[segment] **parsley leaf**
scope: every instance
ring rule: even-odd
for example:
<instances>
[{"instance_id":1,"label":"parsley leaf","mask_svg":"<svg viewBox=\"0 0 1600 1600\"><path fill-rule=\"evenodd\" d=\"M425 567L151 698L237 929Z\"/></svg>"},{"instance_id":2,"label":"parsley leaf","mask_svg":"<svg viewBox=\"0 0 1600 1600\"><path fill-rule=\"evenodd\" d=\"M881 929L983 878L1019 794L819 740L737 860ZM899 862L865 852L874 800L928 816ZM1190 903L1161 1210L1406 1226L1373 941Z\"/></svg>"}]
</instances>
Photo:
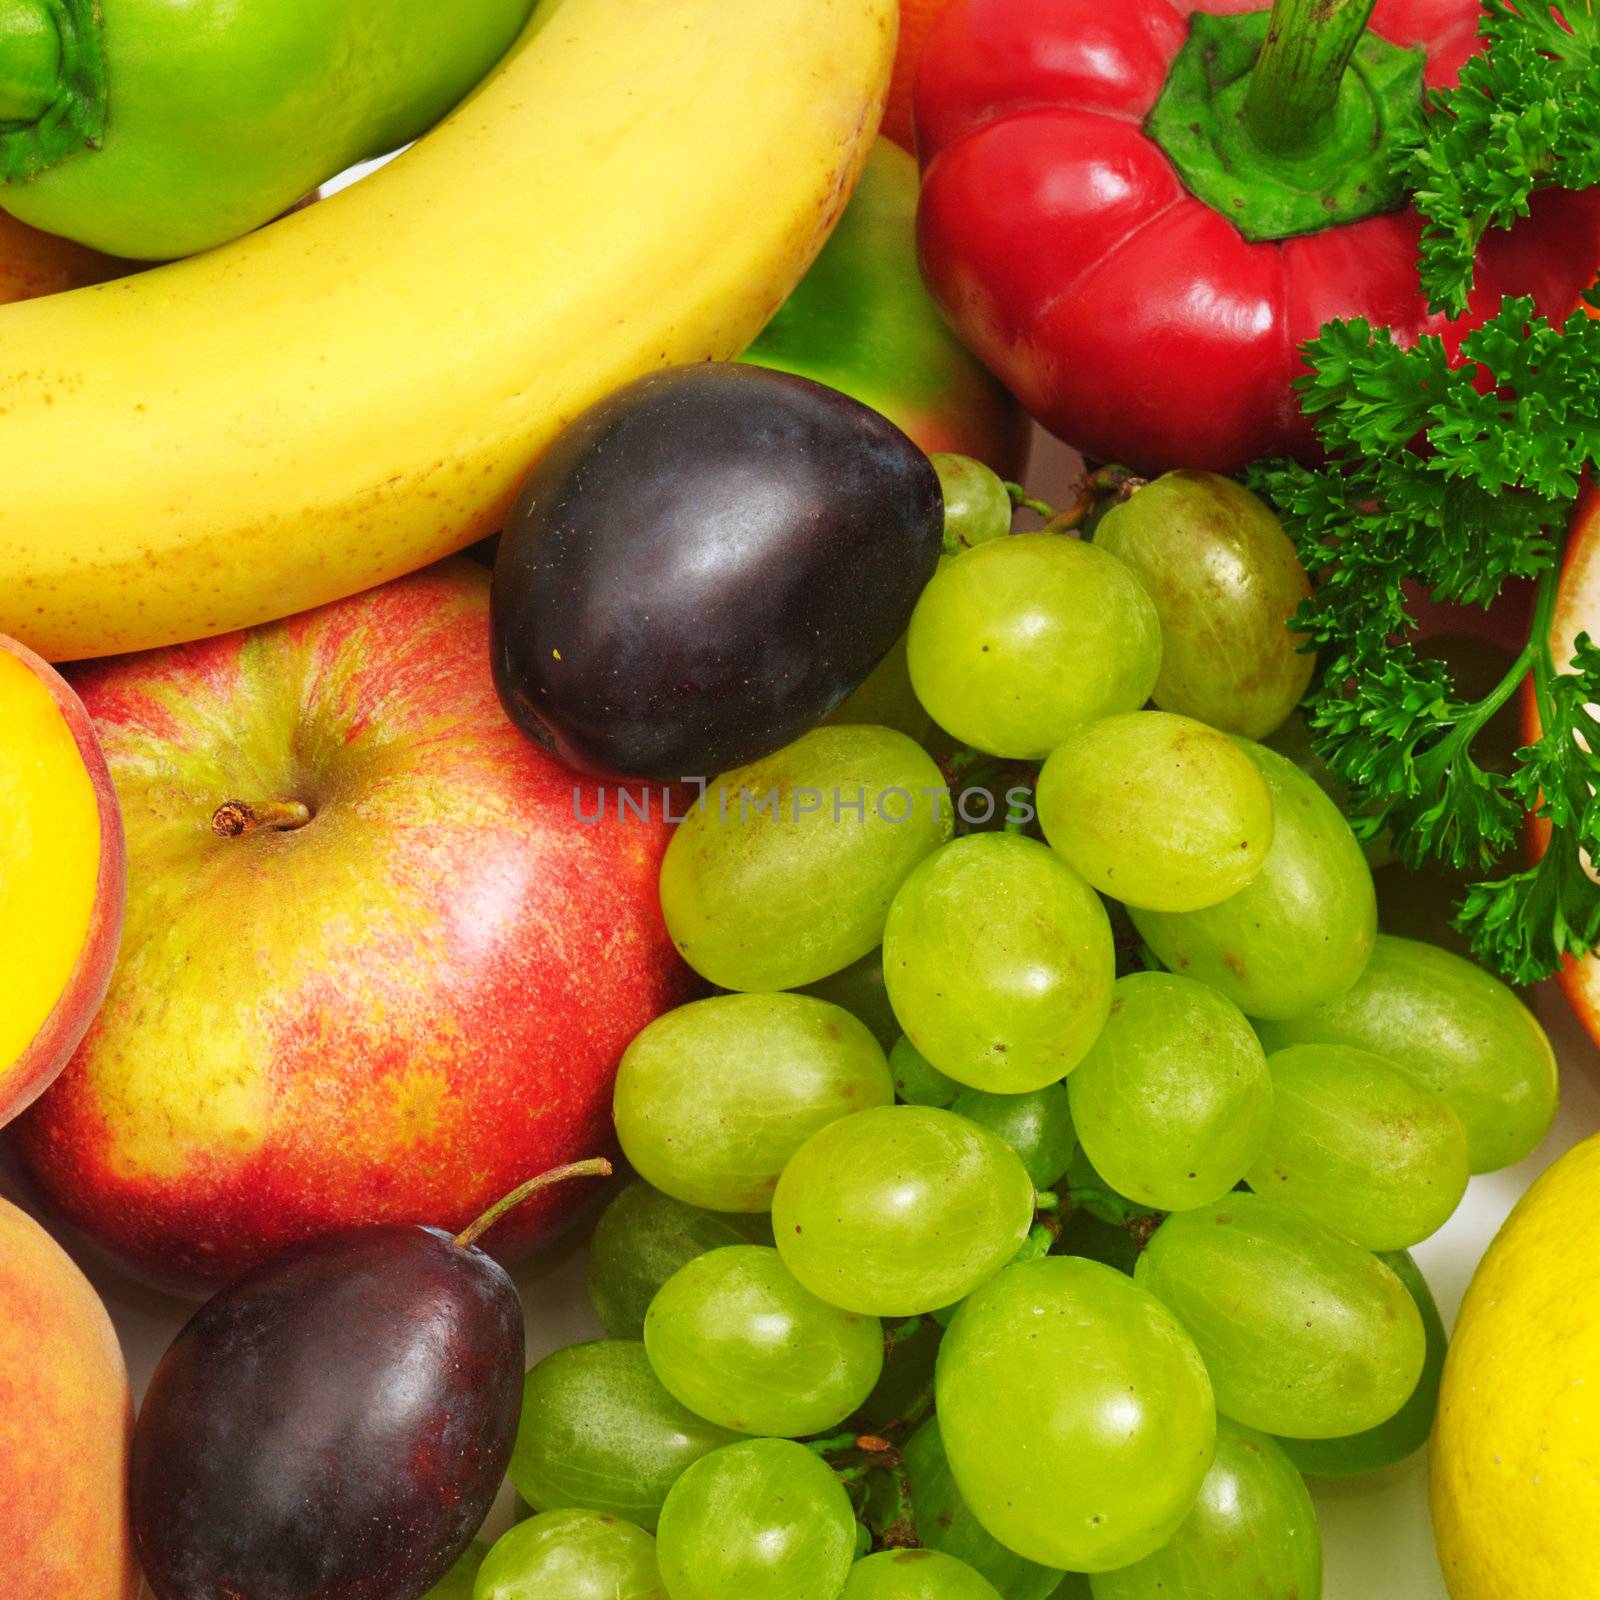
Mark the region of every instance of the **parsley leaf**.
<instances>
[{"instance_id":1,"label":"parsley leaf","mask_svg":"<svg viewBox=\"0 0 1600 1600\"><path fill-rule=\"evenodd\" d=\"M1433 92L1421 135L1400 153L1395 168L1423 216L1421 279L1432 309L1457 316L1466 309L1478 247L1489 228L1508 228L1528 214L1531 195L1544 188L1582 189L1600 185L1600 15L1595 0L1568 0L1560 10L1545 0L1526 0L1518 10L1505 0L1484 0L1485 17L1480 30L1489 48L1465 63L1457 88Z\"/></svg>"},{"instance_id":2,"label":"parsley leaf","mask_svg":"<svg viewBox=\"0 0 1600 1600\"><path fill-rule=\"evenodd\" d=\"M1305 707L1316 747L1353 795L1354 826L1366 838L1388 830L1402 859L1414 867L1433 859L1480 875L1459 916L1480 957L1518 983L1547 976L1564 956L1600 944L1600 889L1585 868L1600 857L1600 717L1600 647L1583 640L1571 665L1552 660L1549 644L1558 546L1585 471L1600 463L1600 326L1580 310L1559 330L1534 314L1532 300L1518 298L1463 342L1461 366L1452 368L1437 337L1402 350L1388 331L1361 320L1331 324L1303 349L1311 370L1298 387L1328 454L1319 468L1280 460L1255 465L1248 480L1278 511L1316 585L1292 624L1319 650L1319 668ZM1541 594L1531 638L1503 679L1482 699L1461 698L1444 664L1417 653L1411 595L1467 605L1487 606L1510 578L1538 578ZM1504 773L1482 764L1473 743L1532 671L1545 732ZM1538 866L1491 879L1520 848L1521 818L1530 811L1550 824L1550 847Z\"/></svg>"}]
</instances>

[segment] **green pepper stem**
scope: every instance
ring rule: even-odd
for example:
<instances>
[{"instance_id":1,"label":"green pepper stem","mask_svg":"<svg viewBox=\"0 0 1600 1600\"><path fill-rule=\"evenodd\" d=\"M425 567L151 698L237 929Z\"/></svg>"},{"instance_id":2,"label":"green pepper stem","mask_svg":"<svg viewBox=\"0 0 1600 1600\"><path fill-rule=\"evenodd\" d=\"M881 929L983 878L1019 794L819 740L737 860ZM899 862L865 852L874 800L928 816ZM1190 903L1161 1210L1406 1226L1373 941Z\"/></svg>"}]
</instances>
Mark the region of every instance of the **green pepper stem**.
<instances>
[{"instance_id":1,"label":"green pepper stem","mask_svg":"<svg viewBox=\"0 0 1600 1600\"><path fill-rule=\"evenodd\" d=\"M1374 9L1376 0L1273 0L1266 40L1254 67L1244 109L1245 124L1256 143L1270 153L1289 157L1314 148L1331 134L1342 79Z\"/></svg>"},{"instance_id":2,"label":"green pepper stem","mask_svg":"<svg viewBox=\"0 0 1600 1600\"><path fill-rule=\"evenodd\" d=\"M0 0L0 125L34 122L48 110L58 97L63 54L62 42L56 20L44 0Z\"/></svg>"}]
</instances>

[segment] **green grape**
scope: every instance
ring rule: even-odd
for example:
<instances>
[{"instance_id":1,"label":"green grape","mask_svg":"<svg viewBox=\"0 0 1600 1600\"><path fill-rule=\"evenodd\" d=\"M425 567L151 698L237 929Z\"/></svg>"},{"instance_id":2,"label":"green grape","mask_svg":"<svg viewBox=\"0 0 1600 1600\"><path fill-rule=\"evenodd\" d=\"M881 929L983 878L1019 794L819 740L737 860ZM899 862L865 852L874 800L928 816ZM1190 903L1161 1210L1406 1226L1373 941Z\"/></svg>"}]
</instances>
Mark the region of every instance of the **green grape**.
<instances>
[{"instance_id":1,"label":"green grape","mask_svg":"<svg viewBox=\"0 0 1600 1600\"><path fill-rule=\"evenodd\" d=\"M999 1135L1016 1152L1036 1190L1052 1189L1072 1160L1077 1144L1067 1091L1061 1084L1048 1084L1038 1090L1014 1095L991 1094L980 1090L962 1090L949 1109Z\"/></svg>"},{"instance_id":2,"label":"green grape","mask_svg":"<svg viewBox=\"0 0 1600 1600\"><path fill-rule=\"evenodd\" d=\"M1207 1363L1219 1410L1241 1423L1280 1435L1326 1439L1361 1431L1391 1418L1412 1394L1422 1369L1426 1342L1421 1316L1397 1275L1383 1262L1301 1212L1242 1191L1209 1208L1175 1214L1156 1230L1139 1260L1135 1279L1164 1301L1192 1336Z\"/></svg>"},{"instance_id":3,"label":"green grape","mask_svg":"<svg viewBox=\"0 0 1600 1600\"><path fill-rule=\"evenodd\" d=\"M1133 973L1116 982L1107 1026L1067 1083L1072 1115L1083 1149L1110 1188L1136 1202L1162 1210L1180 1210L1211 1204L1238 1184L1266 1140L1273 1109L1273 1086L1264 1052L1245 1018L1228 998L1191 979L1160 972Z\"/></svg>"},{"instance_id":4,"label":"green grape","mask_svg":"<svg viewBox=\"0 0 1600 1600\"><path fill-rule=\"evenodd\" d=\"M1264 866L1273 836L1273 805L1265 781L1247 754L1228 736L1191 719L1159 711L1138 711L1097 720L1071 732L1046 761L1038 782L1036 800L1040 824L1048 843L1094 888L1131 906L1167 912L1195 911L1218 903L1241 891Z\"/></svg>"},{"instance_id":5,"label":"green grape","mask_svg":"<svg viewBox=\"0 0 1600 1600\"><path fill-rule=\"evenodd\" d=\"M1007 759L1042 760L1071 730L1089 720L1142 706L1156 681L1161 657L1160 623L1145 588L1126 566L1092 545L1058 534L1033 532L982 544L944 563L926 587L914 611L908 635L908 661L915 694L941 728L964 743Z\"/></svg>"},{"instance_id":6,"label":"green grape","mask_svg":"<svg viewBox=\"0 0 1600 1600\"><path fill-rule=\"evenodd\" d=\"M1216 1454L1195 1505L1168 1544L1134 1565L1092 1577L1093 1600L1219 1600L1223 1596L1268 1600L1319 1600L1322 1588L1322 1544L1313 1503L1298 1472L1276 1440L1219 1417Z\"/></svg>"},{"instance_id":7,"label":"green grape","mask_svg":"<svg viewBox=\"0 0 1600 1600\"><path fill-rule=\"evenodd\" d=\"M977 1520L951 1475L936 1416L923 1423L905 1444L902 1455L909 1486L917 1535L926 1546L961 1560L986 1579L1005 1600L1049 1600L1063 1575L1057 1569L1033 1562L1001 1543Z\"/></svg>"},{"instance_id":8,"label":"green grape","mask_svg":"<svg viewBox=\"0 0 1600 1600\"><path fill-rule=\"evenodd\" d=\"M489 1551L489 1546L481 1540L474 1540L439 1582L424 1595L422 1600L472 1600L475 1577Z\"/></svg>"},{"instance_id":9,"label":"green grape","mask_svg":"<svg viewBox=\"0 0 1600 1600\"><path fill-rule=\"evenodd\" d=\"M658 1560L671 1600L838 1600L856 1551L856 1522L844 1488L823 1459L803 1446L787 1440L755 1438L722 1448L692 1465L674 1485L662 1513L658 1536Z\"/></svg>"},{"instance_id":10,"label":"green grape","mask_svg":"<svg viewBox=\"0 0 1600 1600\"><path fill-rule=\"evenodd\" d=\"M775 1248L736 1245L708 1253L685 1264L659 1291L647 1315L643 1341L656 1375L671 1394L696 1413L739 1433L796 1437L828 1431L842 1422L865 1400L878 1380L883 1364L883 1332L876 1318L844 1311L817 1298L791 1275Z\"/></svg>"},{"instance_id":11,"label":"green grape","mask_svg":"<svg viewBox=\"0 0 1600 1600\"><path fill-rule=\"evenodd\" d=\"M1054 1256L1010 1267L968 1299L943 1338L935 1390L942 1439L952 1472L969 1506L992 1535L1036 1562L1077 1571L1100 1572L1137 1561L1167 1541L1190 1510L1210 1463L1215 1435L1215 1408L1205 1367L1192 1341L1165 1307L1136 1283L1108 1267L1076 1257Z\"/></svg>"},{"instance_id":12,"label":"green grape","mask_svg":"<svg viewBox=\"0 0 1600 1600\"><path fill-rule=\"evenodd\" d=\"M655 1019L636 1035L622 1057L613 1094L616 1131L626 1157L643 1178L662 1191L693 1205L728 1212L767 1211L779 1174L796 1149L815 1131L844 1115L893 1101L894 1091L883 1051L864 1024L836 1005L806 995L741 993L717 996L683 1005Z\"/></svg>"},{"instance_id":13,"label":"green grape","mask_svg":"<svg viewBox=\"0 0 1600 1600\"><path fill-rule=\"evenodd\" d=\"M941 452L928 457L940 481L944 507L944 549L948 555L1003 537L1011 531L1014 507L1004 482L988 466L970 456Z\"/></svg>"},{"instance_id":14,"label":"green grape","mask_svg":"<svg viewBox=\"0 0 1600 1600\"><path fill-rule=\"evenodd\" d=\"M579 1344L558 1350L534 1365L525 1379L522 1410L509 1474L523 1500L539 1511L580 1508L609 1513L653 1531L668 1489L694 1460L736 1439L736 1434L696 1415L669 1394L654 1374L641 1341L620 1339Z\"/></svg>"},{"instance_id":15,"label":"green grape","mask_svg":"<svg viewBox=\"0 0 1600 1600\"><path fill-rule=\"evenodd\" d=\"M1075 1067L1105 1023L1114 979L1115 955L1108 919L1099 897L1054 853L1036 841L1008 833L980 833L957 840L926 859L905 881L891 908L883 941L887 991L908 1038L933 1066L971 1088L1017 1094L1059 1080Z\"/></svg>"},{"instance_id":16,"label":"green grape","mask_svg":"<svg viewBox=\"0 0 1600 1600\"><path fill-rule=\"evenodd\" d=\"M1032 1221L1034 1190L1018 1156L999 1136L951 1112L932 1107L898 1106L868 1110L824 1128L799 1150L780 1179L773 1206L774 1236L786 1266L812 1293L834 1305L866 1315L907 1317L949 1305L997 1273L1022 1245Z\"/></svg>"},{"instance_id":17,"label":"green grape","mask_svg":"<svg viewBox=\"0 0 1600 1600\"><path fill-rule=\"evenodd\" d=\"M1555 1055L1542 1026L1511 989L1460 956L1410 939L1379 935L1369 965L1349 990L1289 1019L1263 1023L1258 1030L1269 1051L1300 1043L1339 1043L1383 1054L1422 1077L1466 1125L1472 1172L1485 1173L1519 1161L1536 1147L1553 1121L1559 1095Z\"/></svg>"},{"instance_id":18,"label":"green grape","mask_svg":"<svg viewBox=\"0 0 1600 1600\"><path fill-rule=\"evenodd\" d=\"M721 988L781 991L814 982L859 960L881 942L890 902L909 871L953 832L953 814L938 767L922 748L904 735L879 726L820 727L766 758L716 778L675 831L662 865L660 892L668 932L690 966Z\"/></svg>"},{"instance_id":19,"label":"green grape","mask_svg":"<svg viewBox=\"0 0 1600 1600\"><path fill-rule=\"evenodd\" d=\"M1160 619L1164 655L1152 696L1160 708L1190 716L1213 726L1258 739L1273 731L1299 702L1309 682L1316 658L1297 649L1302 640L1284 626L1310 591L1307 576L1277 518L1261 500L1231 480L1209 473L1180 470L1157 479L1108 512L1095 530L1094 544L1126 563L1146 586Z\"/></svg>"},{"instance_id":20,"label":"green grape","mask_svg":"<svg viewBox=\"0 0 1600 1600\"><path fill-rule=\"evenodd\" d=\"M969 1566L953 1557L931 1549L886 1550L856 1563L850 1573L840 1600L1001 1600L994 1587Z\"/></svg>"},{"instance_id":21,"label":"green grape","mask_svg":"<svg viewBox=\"0 0 1600 1600\"><path fill-rule=\"evenodd\" d=\"M1304 713L1297 708L1263 744L1292 762L1310 777L1327 795L1340 812L1349 819L1354 815L1354 800L1349 786L1329 765L1315 747L1309 723ZM1375 837L1358 841L1374 877L1375 892L1378 888L1377 873L1395 860L1391 835L1386 829Z\"/></svg>"},{"instance_id":22,"label":"green grape","mask_svg":"<svg viewBox=\"0 0 1600 1600\"><path fill-rule=\"evenodd\" d=\"M884 980L880 947L876 948L837 972L802 987L800 991L842 1007L866 1025L886 1052L902 1033L888 999Z\"/></svg>"},{"instance_id":23,"label":"green grape","mask_svg":"<svg viewBox=\"0 0 1600 1600\"><path fill-rule=\"evenodd\" d=\"M1048 1600L1092 1600L1092 1580L1085 1574L1068 1572L1063 1574L1061 1584Z\"/></svg>"},{"instance_id":24,"label":"green grape","mask_svg":"<svg viewBox=\"0 0 1600 1600\"><path fill-rule=\"evenodd\" d=\"M589 1245L588 1289L598 1319L613 1338L640 1339L646 1312L657 1291L685 1262L712 1249L741 1243L772 1244L771 1226L768 1214L716 1214L685 1204L639 1181L622 1188L600 1217Z\"/></svg>"},{"instance_id":25,"label":"green grape","mask_svg":"<svg viewBox=\"0 0 1600 1600\"><path fill-rule=\"evenodd\" d=\"M1408 1252L1383 1252L1379 1258L1393 1270L1410 1295L1422 1319L1426 1337L1426 1353L1422 1373L1408 1400L1392 1418L1363 1432L1332 1439L1281 1439L1281 1446L1302 1473L1322 1477L1349 1477L1377 1472L1411 1456L1426 1443L1433 1426L1448 1345L1447 1334L1427 1282Z\"/></svg>"},{"instance_id":26,"label":"green grape","mask_svg":"<svg viewBox=\"0 0 1600 1600\"><path fill-rule=\"evenodd\" d=\"M888 1063L897 1096L903 1103L948 1108L963 1091L965 1086L939 1071L902 1034L890 1050Z\"/></svg>"},{"instance_id":27,"label":"green grape","mask_svg":"<svg viewBox=\"0 0 1600 1600\"><path fill-rule=\"evenodd\" d=\"M822 725L868 724L891 728L922 744L932 732L932 719L916 698L909 676L906 636L902 634L868 675L824 721Z\"/></svg>"},{"instance_id":28,"label":"green grape","mask_svg":"<svg viewBox=\"0 0 1600 1600\"><path fill-rule=\"evenodd\" d=\"M473 1589L473 1600L603 1600L669 1600L657 1566L656 1541L642 1529L604 1513L580 1509L564 1509L541 1514L517 1524L496 1542L480 1567Z\"/></svg>"},{"instance_id":29,"label":"green grape","mask_svg":"<svg viewBox=\"0 0 1600 1600\"><path fill-rule=\"evenodd\" d=\"M1269 1058L1276 1106L1265 1144L1246 1176L1254 1191L1304 1211L1347 1238L1371 1250L1401 1249L1429 1237L1449 1218L1465 1193L1469 1175L1467 1135L1461 1120L1418 1076L1384 1057L1344 1045L1308 1044L1285 1048Z\"/></svg>"},{"instance_id":30,"label":"green grape","mask_svg":"<svg viewBox=\"0 0 1600 1600\"><path fill-rule=\"evenodd\" d=\"M1290 761L1261 746L1239 741L1265 779L1273 801L1274 835L1265 863L1250 885L1224 902L1199 911L1174 913L1129 909L1137 929L1165 967L1216 987L1251 1017L1277 1019L1294 1016L1345 991L1358 979L1374 944L1376 910L1371 874L1347 823L1317 784Z\"/></svg>"}]
</instances>

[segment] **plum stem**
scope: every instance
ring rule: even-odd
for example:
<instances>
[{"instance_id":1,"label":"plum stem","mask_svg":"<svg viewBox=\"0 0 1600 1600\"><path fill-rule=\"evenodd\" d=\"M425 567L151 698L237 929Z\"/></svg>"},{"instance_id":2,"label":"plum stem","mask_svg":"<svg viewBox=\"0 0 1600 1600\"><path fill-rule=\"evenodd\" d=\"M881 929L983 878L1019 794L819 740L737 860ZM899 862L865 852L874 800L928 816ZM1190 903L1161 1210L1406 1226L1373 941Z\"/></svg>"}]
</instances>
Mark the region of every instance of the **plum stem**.
<instances>
[{"instance_id":1,"label":"plum stem","mask_svg":"<svg viewBox=\"0 0 1600 1600\"><path fill-rule=\"evenodd\" d=\"M311 809L303 802L292 800L278 800L256 803L231 798L215 809L211 819L211 831L222 838L238 838L263 829L282 832L295 830L305 826L312 819Z\"/></svg>"},{"instance_id":2,"label":"plum stem","mask_svg":"<svg viewBox=\"0 0 1600 1600\"><path fill-rule=\"evenodd\" d=\"M469 1249L507 1213L539 1191L571 1178L584 1177L609 1177L614 1170L610 1161L604 1158L592 1158L552 1169L520 1185L495 1203L456 1237L454 1242L463 1249Z\"/></svg>"}]
</instances>

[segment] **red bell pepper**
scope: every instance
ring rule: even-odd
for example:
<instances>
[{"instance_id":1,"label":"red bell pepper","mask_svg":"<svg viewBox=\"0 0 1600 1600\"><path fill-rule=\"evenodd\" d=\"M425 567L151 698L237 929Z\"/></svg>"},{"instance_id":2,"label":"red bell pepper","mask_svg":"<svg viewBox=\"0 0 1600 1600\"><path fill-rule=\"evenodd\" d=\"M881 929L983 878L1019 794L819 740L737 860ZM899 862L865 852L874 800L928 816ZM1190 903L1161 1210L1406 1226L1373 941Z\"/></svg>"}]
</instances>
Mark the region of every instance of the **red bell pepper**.
<instances>
[{"instance_id":1,"label":"red bell pepper","mask_svg":"<svg viewBox=\"0 0 1600 1600\"><path fill-rule=\"evenodd\" d=\"M1390 326L1402 344L1438 332L1450 348L1506 294L1531 294L1542 314L1565 318L1600 265L1600 192L1540 192L1526 221L1487 235L1467 316L1453 323L1428 311L1416 270L1421 222L1390 174L1391 144L1422 116L1423 86L1451 85L1477 42L1478 0L1358 0L1279 0L1270 18L1255 0L953 0L925 49L916 90L917 139L924 172L918 234L924 273L941 307L968 344L1050 429L1092 457L1152 472L1180 466L1229 472L1262 455L1314 455L1315 445L1290 384L1303 369L1297 348L1331 319L1361 316Z\"/></svg>"}]
</instances>

